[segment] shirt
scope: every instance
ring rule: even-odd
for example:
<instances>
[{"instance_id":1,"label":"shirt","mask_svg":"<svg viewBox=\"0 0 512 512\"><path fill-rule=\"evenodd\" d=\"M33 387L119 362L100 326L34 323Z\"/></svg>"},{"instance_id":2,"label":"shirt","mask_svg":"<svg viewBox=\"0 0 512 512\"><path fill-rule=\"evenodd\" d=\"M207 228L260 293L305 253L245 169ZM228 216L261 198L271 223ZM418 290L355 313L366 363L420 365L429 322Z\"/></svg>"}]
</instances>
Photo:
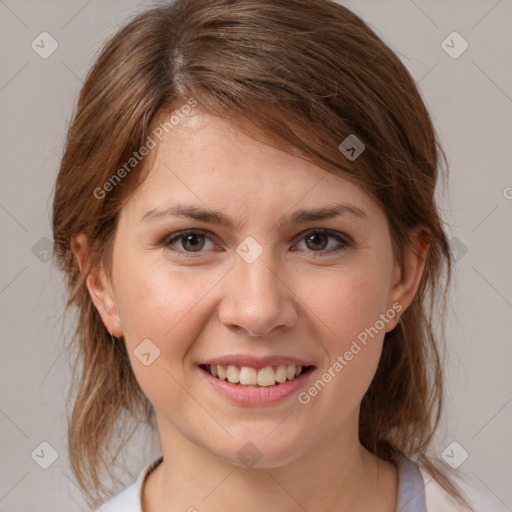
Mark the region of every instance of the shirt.
<instances>
[{"instance_id":1,"label":"shirt","mask_svg":"<svg viewBox=\"0 0 512 512\"><path fill-rule=\"evenodd\" d=\"M462 508L426 471L408 458L403 457L399 464L397 505L396 512L467 512L467 508ZM141 501L143 483L145 479L163 460L163 455L144 467L139 474L136 481L119 494L98 508L95 512L142 512ZM460 486L477 512L508 512L509 508L504 506L496 499L463 482L458 482Z\"/></svg>"}]
</instances>

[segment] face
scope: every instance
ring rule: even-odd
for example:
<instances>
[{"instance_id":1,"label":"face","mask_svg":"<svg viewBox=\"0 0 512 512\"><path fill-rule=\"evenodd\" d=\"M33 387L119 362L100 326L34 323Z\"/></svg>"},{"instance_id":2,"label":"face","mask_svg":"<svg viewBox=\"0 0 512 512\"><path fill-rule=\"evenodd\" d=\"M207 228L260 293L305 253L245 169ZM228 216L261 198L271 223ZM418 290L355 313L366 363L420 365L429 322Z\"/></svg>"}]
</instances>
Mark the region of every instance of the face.
<instances>
[{"instance_id":1,"label":"face","mask_svg":"<svg viewBox=\"0 0 512 512\"><path fill-rule=\"evenodd\" d=\"M240 449L250 441L262 457L260 466L275 467L305 455L329 440L349 438L356 442L359 404L374 375L380 357L385 333L395 327L399 314L411 301L417 279L403 274L394 260L386 216L372 198L352 183L313 164L249 138L226 121L199 113L178 127L158 146L155 161L144 183L135 192L121 211L112 255L112 279L105 290L111 302L99 310L109 331L124 336L133 369L140 386L155 408L161 438L168 436L185 440L219 458L241 466ZM231 362L231 379L236 381L238 368L249 381L265 367L259 385L231 384L209 374L207 365L221 362L225 370ZM268 385L292 366L303 365L300 377ZM337 208L337 213L314 217L319 210ZM215 212L213 216L199 214L199 210Z\"/></svg>"}]
</instances>

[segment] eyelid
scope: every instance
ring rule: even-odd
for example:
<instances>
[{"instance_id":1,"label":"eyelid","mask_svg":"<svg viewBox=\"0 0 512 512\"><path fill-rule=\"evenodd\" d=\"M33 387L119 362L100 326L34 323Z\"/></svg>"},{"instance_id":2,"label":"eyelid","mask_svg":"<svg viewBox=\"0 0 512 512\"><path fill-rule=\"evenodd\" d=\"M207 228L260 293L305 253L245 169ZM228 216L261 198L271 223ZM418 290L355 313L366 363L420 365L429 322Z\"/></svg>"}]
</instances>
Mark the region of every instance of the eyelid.
<instances>
[{"instance_id":1,"label":"eyelid","mask_svg":"<svg viewBox=\"0 0 512 512\"><path fill-rule=\"evenodd\" d=\"M167 235L162 239L161 245L165 246L169 246L173 243L179 240L183 237L189 234L198 234L203 235L210 240L213 244L217 245L213 239L215 235L207 230L199 229L185 229L187 230L178 231ZM176 249L174 249L175 251L189 255L202 254L202 251L195 253L191 251L187 251Z\"/></svg>"},{"instance_id":2,"label":"eyelid","mask_svg":"<svg viewBox=\"0 0 512 512\"><path fill-rule=\"evenodd\" d=\"M303 240L308 234L317 233L323 233L337 240L342 245L337 247L326 250L318 251L306 251L316 256L320 256L323 254L331 254L353 245L352 239L347 235L338 231L326 228L311 228L301 232L292 239L294 245ZM160 244L170 248L172 243L189 234L198 234L203 235L207 238L214 244L218 246L213 239L216 236L210 231L198 228L199 229L188 229L172 233L165 236ZM203 254L203 251L194 252L173 248L169 249L187 256L185 257L197 257Z\"/></svg>"},{"instance_id":3,"label":"eyelid","mask_svg":"<svg viewBox=\"0 0 512 512\"><path fill-rule=\"evenodd\" d=\"M353 245L353 241L349 236L344 233L332 229L326 228L311 228L306 230L305 230L298 234L294 239L295 240L299 241L309 234L314 233L322 233L330 236L336 239L340 242L347 246ZM327 251L317 251L320 252L329 252ZM310 252L315 252L314 250Z\"/></svg>"}]
</instances>

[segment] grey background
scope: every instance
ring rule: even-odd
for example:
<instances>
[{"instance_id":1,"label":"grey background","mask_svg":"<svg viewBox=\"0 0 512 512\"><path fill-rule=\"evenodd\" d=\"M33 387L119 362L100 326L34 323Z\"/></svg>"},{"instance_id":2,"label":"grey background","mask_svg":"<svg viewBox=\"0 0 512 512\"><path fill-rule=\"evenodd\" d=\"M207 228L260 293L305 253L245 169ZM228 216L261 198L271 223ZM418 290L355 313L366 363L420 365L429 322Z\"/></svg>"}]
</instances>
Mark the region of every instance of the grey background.
<instances>
[{"instance_id":1,"label":"grey background","mask_svg":"<svg viewBox=\"0 0 512 512\"><path fill-rule=\"evenodd\" d=\"M448 404L436 445L440 452L455 440L470 455L458 469L512 510L511 470L512 382L511 362L512 292L512 233L511 226L512 198L511 147L512 117L511 36L512 6L510 0L453 1L399 0L352 0L344 3L367 21L400 56L420 86L446 150L451 172L449 193L439 197L444 217L451 226L452 245L457 258L456 286L451 299L449 325ZM63 285L59 274L46 259L49 253L51 196L67 127L80 86L102 43L131 15L152 2L83 0L57 1L0 0L0 39L3 63L0 69L1 153L0 221L2 253L0 283L2 354L0 361L0 426L1 430L0 511L87 511L67 462L65 399L69 382L69 367L62 355L62 344L70 328L62 327ZM131 483L143 466L159 454L157 437L144 430L137 435L124 457L128 470L119 467L117 473L126 486ZM440 44L455 30L470 44L467 50L455 60L447 54ZM58 42L57 50L44 60L30 46L44 30ZM38 465L50 460L52 449L39 443L48 442L59 456L46 470ZM456 446L451 458L461 458L462 450ZM113 485L117 493L123 486Z\"/></svg>"}]
</instances>

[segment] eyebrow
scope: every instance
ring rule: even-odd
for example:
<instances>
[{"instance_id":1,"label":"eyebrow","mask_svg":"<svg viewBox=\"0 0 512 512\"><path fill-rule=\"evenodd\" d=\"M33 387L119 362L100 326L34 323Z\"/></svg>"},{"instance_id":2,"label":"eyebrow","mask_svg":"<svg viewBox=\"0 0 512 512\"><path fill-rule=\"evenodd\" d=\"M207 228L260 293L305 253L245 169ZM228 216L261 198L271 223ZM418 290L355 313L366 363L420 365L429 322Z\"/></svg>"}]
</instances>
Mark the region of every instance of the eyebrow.
<instances>
[{"instance_id":1,"label":"eyebrow","mask_svg":"<svg viewBox=\"0 0 512 512\"><path fill-rule=\"evenodd\" d=\"M353 205L347 204L336 204L330 206L314 209L303 209L297 210L290 214L282 216L276 223L277 227L279 228L287 224L296 224L324 220L337 217L345 216L368 221L370 216L363 210ZM142 223L148 223L152 221L173 217L185 217L200 221L208 222L231 228L235 228L235 222L229 217L222 213L222 212L190 205L179 205L179 204L163 210L152 209L144 214L140 221Z\"/></svg>"}]
</instances>

